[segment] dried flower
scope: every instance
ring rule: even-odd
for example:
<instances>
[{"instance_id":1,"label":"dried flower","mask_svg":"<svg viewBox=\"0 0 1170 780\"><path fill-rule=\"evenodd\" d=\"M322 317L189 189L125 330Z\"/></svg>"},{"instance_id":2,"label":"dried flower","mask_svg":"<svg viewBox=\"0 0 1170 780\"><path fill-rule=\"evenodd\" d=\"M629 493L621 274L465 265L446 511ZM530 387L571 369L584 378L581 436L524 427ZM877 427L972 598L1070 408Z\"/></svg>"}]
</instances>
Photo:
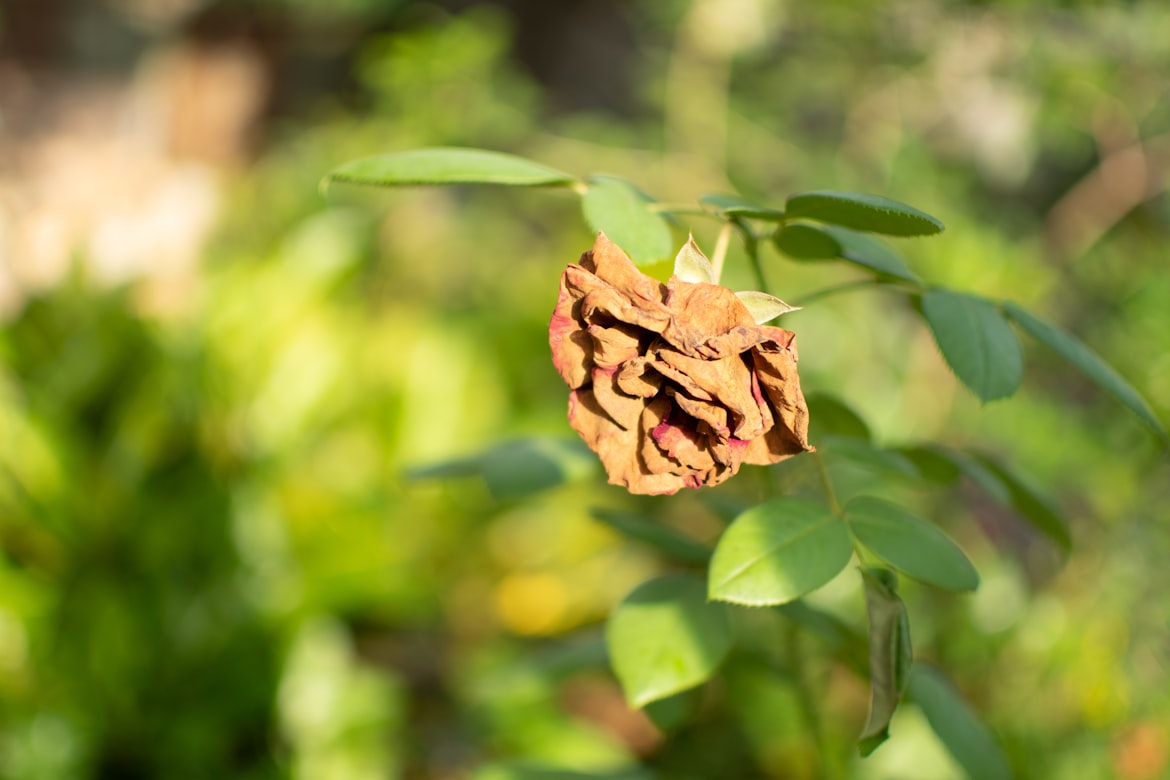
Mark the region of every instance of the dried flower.
<instances>
[{"instance_id":1,"label":"dried flower","mask_svg":"<svg viewBox=\"0 0 1170 780\"><path fill-rule=\"evenodd\" d=\"M736 473L742 463L767 465L811 449L807 442L808 411L798 382L795 334L781 328L757 325L745 305L728 289L714 284L686 282L674 277L665 285L641 273L621 249L600 233L593 248L565 270L549 332L554 364L570 389L569 423L602 460L611 484L623 485L634 494L673 494L680 488L718 485Z\"/></svg>"}]
</instances>

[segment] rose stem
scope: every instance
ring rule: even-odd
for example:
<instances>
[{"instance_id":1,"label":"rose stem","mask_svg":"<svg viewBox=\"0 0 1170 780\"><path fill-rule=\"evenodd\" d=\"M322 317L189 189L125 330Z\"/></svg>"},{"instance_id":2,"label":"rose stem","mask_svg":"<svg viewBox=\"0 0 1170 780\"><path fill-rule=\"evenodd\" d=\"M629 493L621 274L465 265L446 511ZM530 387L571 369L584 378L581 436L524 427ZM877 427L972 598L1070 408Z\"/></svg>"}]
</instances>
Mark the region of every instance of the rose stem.
<instances>
[{"instance_id":1,"label":"rose stem","mask_svg":"<svg viewBox=\"0 0 1170 780\"><path fill-rule=\"evenodd\" d=\"M900 283L871 279L863 279L830 286L816 290L800 298L797 305L804 307L815 301L835 295L839 293L849 292L854 290L875 287L891 287Z\"/></svg>"},{"instance_id":2,"label":"rose stem","mask_svg":"<svg viewBox=\"0 0 1170 780\"><path fill-rule=\"evenodd\" d=\"M711 261L715 283L718 284L721 274L730 241L731 231L733 227L733 223L729 221L725 222L718 236L716 244Z\"/></svg>"},{"instance_id":3,"label":"rose stem","mask_svg":"<svg viewBox=\"0 0 1170 780\"><path fill-rule=\"evenodd\" d=\"M819 476L824 491L830 508L833 513L838 516L842 516L842 510L837 498L826 466L822 454L817 450L813 450L812 455L816 463Z\"/></svg>"},{"instance_id":4,"label":"rose stem","mask_svg":"<svg viewBox=\"0 0 1170 780\"><path fill-rule=\"evenodd\" d=\"M690 205L692 204L666 203L655 202L647 205L648 210L655 213L683 214L709 217L713 219L719 219L719 215L701 207Z\"/></svg>"},{"instance_id":5,"label":"rose stem","mask_svg":"<svg viewBox=\"0 0 1170 780\"><path fill-rule=\"evenodd\" d=\"M768 293L767 281L763 271L758 252L758 240L750 226L741 219L733 218L732 222L739 229L744 242L745 251L748 257L750 266L756 279L757 291Z\"/></svg>"},{"instance_id":6,"label":"rose stem","mask_svg":"<svg viewBox=\"0 0 1170 780\"><path fill-rule=\"evenodd\" d=\"M833 514L840 518L844 519L844 514L833 487L828 470L820 450L813 450L811 454L817 465L818 474L830 508ZM851 528L846 524L857 561L863 566L867 564L865 551L854 536Z\"/></svg>"}]
</instances>

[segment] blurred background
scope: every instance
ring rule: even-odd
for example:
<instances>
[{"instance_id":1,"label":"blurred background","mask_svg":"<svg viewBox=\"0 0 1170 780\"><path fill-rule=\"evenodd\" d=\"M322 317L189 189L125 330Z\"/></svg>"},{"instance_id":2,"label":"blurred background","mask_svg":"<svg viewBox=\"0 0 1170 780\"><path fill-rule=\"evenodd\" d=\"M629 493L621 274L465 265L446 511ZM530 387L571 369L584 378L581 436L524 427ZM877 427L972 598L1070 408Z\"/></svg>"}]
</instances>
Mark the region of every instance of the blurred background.
<instances>
[{"instance_id":1,"label":"blurred background","mask_svg":"<svg viewBox=\"0 0 1170 780\"><path fill-rule=\"evenodd\" d=\"M927 280L1017 301L1082 337L1170 419L1170 10L1163 1L853 0L819 4L772 0L446 0L4 0L0 8L0 776L7 778L513 778L497 762L519 760L609 777L640 777L639 762L667 777L819 777L817 751L836 744L846 777L936 779L963 776L910 706L896 717L891 741L865 762L850 756L867 707L864 683L823 662L814 692L827 730L818 746L796 714L792 684L741 664L714 685L718 703L672 739L623 703L596 637L610 607L663 563L588 518L589 502L639 509L705 542L723 526L692 494L664 508L586 478L519 498L477 478L411 483L405 471L529 435L568 436L565 388L548 361L546 331L560 271L592 243L572 193L461 188L377 191L317 185L330 168L356 157L419 146L468 145L514 152L570 172L621 174L670 203L727 190L778 207L788 193L825 187L883 193L942 217L949 229L940 238L901 242L914 269ZM805 390L831 394L856 409L886 446L929 440L980 448L1009 461L1055 498L1074 528L1075 548L1067 563L1018 533L972 485L920 500L972 552L984 584L969 598L908 589L917 653L942 665L995 730L1021 777L1151 780L1170 774L1170 470L1155 441L1133 416L1048 354L1029 348L1025 386L1015 398L981 407L949 374L926 331L900 301L878 292L835 297L784 319L799 334ZM843 267L797 264L766 254L771 292L789 300L856 274ZM750 286L742 257L732 248L727 286ZM688 227L709 252L717 225L700 221ZM748 469L737 491L759 483Z\"/></svg>"}]
</instances>

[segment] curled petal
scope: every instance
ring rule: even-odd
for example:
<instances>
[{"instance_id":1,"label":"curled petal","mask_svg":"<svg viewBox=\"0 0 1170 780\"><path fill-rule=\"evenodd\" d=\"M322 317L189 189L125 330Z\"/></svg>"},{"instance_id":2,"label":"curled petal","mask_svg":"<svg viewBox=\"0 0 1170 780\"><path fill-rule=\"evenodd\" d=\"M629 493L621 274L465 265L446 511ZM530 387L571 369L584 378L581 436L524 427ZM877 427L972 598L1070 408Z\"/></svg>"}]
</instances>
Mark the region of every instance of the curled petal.
<instances>
[{"instance_id":1,"label":"curled petal","mask_svg":"<svg viewBox=\"0 0 1170 780\"><path fill-rule=\"evenodd\" d=\"M659 282L640 272L625 252L617 245L608 239L604 233L599 233L592 250L582 256L582 265L603 280L632 300L645 303L649 309L662 305L666 295L666 288Z\"/></svg>"},{"instance_id":2,"label":"curled petal","mask_svg":"<svg viewBox=\"0 0 1170 780\"><path fill-rule=\"evenodd\" d=\"M624 363L619 367L616 377L617 386L624 394L645 398L651 398L661 390L663 383L663 376L651 368L646 358L639 356Z\"/></svg>"},{"instance_id":3,"label":"curled petal","mask_svg":"<svg viewBox=\"0 0 1170 780\"><path fill-rule=\"evenodd\" d=\"M671 315L670 323L662 332L664 339L681 352L689 356L716 359L738 355L759 341L759 329L750 312L733 292L724 287L702 283L689 283L673 278L669 282L666 303Z\"/></svg>"},{"instance_id":4,"label":"curled petal","mask_svg":"<svg viewBox=\"0 0 1170 780\"><path fill-rule=\"evenodd\" d=\"M642 398L627 395L619 390L615 379L616 369L596 367L592 373L592 386L593 396L600 408L604 410L611 420L624 430L635 429L646 403Z\"/></svg>"},{"instance_id":5,"label":"curled petal","mask_svg":"<svg viewBox=\"0 0 1170 780\"><path fill-rule=\"evenodd\" d=\"M763 433L764 426L758 403L752 394L752 374L744 360L737 354L728 358L706 360L688 356L669 348L655 351L658 361L654 363L655 368L666 376L674 380L688 393L697 400L713 402L725 408L730 415L733 436L749 440Z\"/></svg>"},{"instance_id":6,"label":"curled petal","mask_svg":"<svg viewBox=\"0 0 1170 780\"><path fill-rule=\"evenodd\" d=\"M579 290L573 287L568 269L562 278L557 304L550 322L549 339L554 365L569 388L578 388L587 381L592 364L592 341L575 313L581 298ZM570 265L570 270L577 267Z\"/></svg>"},{"instance_id":7,"label":"curled petal","mask_svg":"<svg viewBox=\"0 0 1170 780\"><path fill-rule=\"evenodd\" d=\"M622 323L617 323L610 327L591 325L587 329L592 340L594 364L605 367L616 367L639 356L640 352L640 334L644 332L633 326Z\"/></svg>"}]
</instances>

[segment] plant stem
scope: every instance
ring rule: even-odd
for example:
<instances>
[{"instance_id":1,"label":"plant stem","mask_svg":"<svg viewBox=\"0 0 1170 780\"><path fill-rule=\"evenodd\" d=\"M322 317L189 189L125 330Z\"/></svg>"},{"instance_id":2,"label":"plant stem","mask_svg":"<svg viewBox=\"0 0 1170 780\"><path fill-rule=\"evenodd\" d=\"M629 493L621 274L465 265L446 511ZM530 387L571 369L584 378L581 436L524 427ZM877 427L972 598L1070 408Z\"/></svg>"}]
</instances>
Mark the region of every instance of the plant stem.
<instances>
[{"instance_id":1,"label":"plant stem","mask_svg":"<svg viewBox=\"0 0 1170 780\"><path fill-rule=\"evenodd\" d=\"M861 289L881 287L897 289L903 291L899 282L884 281L877 279L862 279L830 286L816 290L802 297L796 305L804 307L815 301L830 297L837 294Z\"/></svg>"},{"instance_id":2,"label":"plant stem","mask_svg":"<svg viewBox=\"0 0 1170 780\"><path fill-rule=\"evenodd\" d=\"M715 219L720 219L719 215L702 207L691 204L677 203L666 203L657 202L648 204L648 210L657 213L670 213L703 216Z\"/></svg>"},{"instance_id":3,"label":"plant stem","mask_svg":"<svg viewBox=\"0 0 1170 780\"><path fill-rule=\"evenodd\" d=\"M725 222L718 236L716 244L711 260L714 273L714 280L717 285L720 279L730 240L733 223L729 222Z\"/></svg>"},{"instance_id":4,"label":"plant stem","mask_svg":"<svg viewBox=\"0 0 1170 780\"><path fill-rule=\"evenodd\" d=\"M827 467L820 451L814 450L811 454L817 465L818 473L827 502L833 514L840 518L844 521L843 509L835 493ZM852 528L846 523L854 553L860 565L867 566L866 552L853 533Z\"/></svg>"},{"instance_id":5,"label":"plant stem","mask_svg":"<svg viewBox=\"0 0 1170 780\"><path fill-rule=\"evenodd\" d=\"M832 512L836 515L841 516L842 512L841 506L837 498L826 466L822 454L815 449L811 454L816 464L821 483L826 496L827 501Z\"/></svg>"},{"instance_id":6,"label":"plant stem","mask_svg":"<svg viewBox=\"0 0 1170 780\"><path fill-rule=\"evenodd\" d=\"M758 240L748 224L740 219L734 219L727 224L734 224L739 230L743 239L745 251L751 268L756 279L757 291L768 293L768 284L760 261L758 245Z\"/></svg>"}]
</instances>

